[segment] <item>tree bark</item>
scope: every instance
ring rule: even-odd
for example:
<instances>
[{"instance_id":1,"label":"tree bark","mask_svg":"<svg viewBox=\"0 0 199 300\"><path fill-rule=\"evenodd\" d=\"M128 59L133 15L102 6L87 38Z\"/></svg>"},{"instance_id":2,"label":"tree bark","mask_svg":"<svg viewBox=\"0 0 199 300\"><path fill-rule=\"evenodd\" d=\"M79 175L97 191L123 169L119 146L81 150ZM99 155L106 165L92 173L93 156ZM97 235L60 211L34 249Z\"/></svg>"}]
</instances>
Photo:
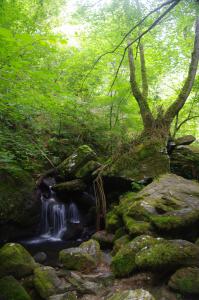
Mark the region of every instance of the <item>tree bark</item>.
<instances>
[{"instance_id":1,"label":"tree bark","mask_svg":"<svg viewBox=\"0 0 199 300\"><path fill-rule=\"evenodd\" d=\"M147 99L145 96L146 94L146 92L142 93L139 88L136 79L135 68L133 52L131 47L129 47L128 50L128 54L130 73L130 79L131 89L134 96L139 106L141 115L143 121L144 129L146 130L151 127L154 121L154 119L148 104Z\"/></svg>"},{"instance_id":2,"label":"tree bark","mask_svg":"<svg viewBox=\"0 0 199 300\"><path fill-rule=\"evenodd\" d=\"M166 112L164 118L168 125L169 127L175 117L183 107L191 91L192 87L193 86L197 70L199 58L199 18L198 16L196 20L195 35L194 47L193 51L191 61L189 68L188 75L182 88L180 93L175 101L171 105Z\"/></svg>"}]
</instances>

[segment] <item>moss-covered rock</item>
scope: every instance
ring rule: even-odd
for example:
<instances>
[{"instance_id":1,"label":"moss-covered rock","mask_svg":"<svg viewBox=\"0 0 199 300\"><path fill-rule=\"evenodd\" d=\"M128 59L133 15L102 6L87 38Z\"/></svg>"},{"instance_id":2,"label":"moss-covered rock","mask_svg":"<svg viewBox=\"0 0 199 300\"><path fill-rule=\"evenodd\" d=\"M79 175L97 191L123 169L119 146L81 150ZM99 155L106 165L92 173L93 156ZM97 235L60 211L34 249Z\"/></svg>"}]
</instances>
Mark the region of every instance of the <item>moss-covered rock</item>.
<instances>
[{"instance_id":1,"label":"moss-covered rock","mask_svg":"<svg viewBox=\"0 0 199 300\"><path fill-rule=\"evenodd\" d=\"M125 235L123 236L118 239L114 241L114 245L112 253L115 254L124 246L128 243L130 242L130 238L129 235Z\"/></svg>"},{"instance_id":2,"label":"moss-covered rock","mask_svg":"<svg viewBox=\"0 0 199 300\"><path fill-rule=\"evenodd\" d=\"M149 234L152 228L151 227L150 223L145 221L137 221L135 220L131 217L126 214L124 214L123 217L123 219L125 226L127 229L130 235L130 236L135 237L144 234Z\"/></svg>"},{"instance_id":3,"label":"moss-covered rock","mask_svg":"<svg viewBox=\"0 0 199 300\"><path fill-rule=\"evenodd\" d=\"M27 250L21 245L16 243L6 243L0 250L0 277L7 275L12 275L17 278L20 278L27 275L31 274L36 266L36 264L34 260Z\"/></svg>"},{"instance_id":4,"label":"moss-covered rock","mask_svg":"<svg viewBox=\"0 0 199 300\"><path fill-rule=\"evenodd\" d=\"M26 291L16 279L12 276L6 276L0 279L0 299L5 300L31 300L31 298Z\"/></svg>"},{"instance_id":5,"label":"moss-covered rock","mask_svg":"<svg viewBox=\"0 0 199 300\"><path fill-rule=\"evenodd\" d=\"M166 153L166 140L159 138L157 136L152 139L148 139L144 140L138 144L133 146L129 151L123 151L114 161L109 168L105 170L107 176L123 176L127 178L131 178L137 180L143 179L144 177L148 177L153 178L165 173L169 172L170 168L169 159L168 155Z\"/></svg>"},{"instance_id":6,"label":"moss-covered rock","mask_svg":"<svg viewBox=\"0 0 199 300\"><path fill-rule=\"evenodd\" d=\"M92 176L92 173L96 170L101 166L99 162L92 160L88 162L81 168L75 173L75 177L78 178L86 178Z\"/></svg>"},{"instance_id":7,"label":"moss-covered rock","mask_svg":"<svg viewBox=\"0 0 199 300\"><path fill-rule=\"evenodd\" d=\"M28 225L32 223L35 216L33 208L30 215L28 208L33 207L34 205L34 191L35 183L33 179L28 172L24 171L22 168L16 171L18 172L13 172L13 174L9 174L4 171L0 171L0 217L1 223L15 222L18 224L24 224Z\"/></svg>"},{"instance_id":8,"label":"moss-covered rock","mask_svg":"<svg viewBox=\"0 0 199 300\"><path fill-rule=\"evenodd\" d=\"M53 186L53 190L57 192L64 191L68 192L71 191L82 191L86 189L86 186L84 182L80 179L76 179L69 181L56 184Z\"/></svg>"},{"instance_id":9,"label":"moss-covered rock","mask_svg":"<svg viewBox=\"0 0 199 300\"><path fill-rule=\"evenodd\" d=\"M116 208L112 210L106 214L106 230L111 233L113 233L122 226L122 222L121 218L118 214Z\"/></svg>"},{"instance_id":10,"label":"moss-covered rock","mask_svg":"<svg viewBox=\"0 0 199 300\"><path fill-rule=\"evenodd\" d=\"M99 242L100 245L102 249L111 248L113 245L114 239L114 235L104 230L100 231L99 231L92 235L92 239L93 239Z\"/></svg>"},{"instance_id":11,"label":"moss-covered rock","mask_svg":"<svg viewBox=\"0 0 199 300\"><path fill-rule=\"evenodd\" d=\"M170 159L171 157L171 171L176 174L184 177L190 179L198 179L199 177L199 148L197 144L189 146L180 146L176 147L172 153Z\"/></svg>"},{"instance_id":12,"label":"moss-covered rock","mask_svg":"<svg viewBox=\"0 0 199 300\"><path fill-rule=\"evenodd\" d=\"M90 147L86 145L82 145L70 156L63 161L57 168L58 173L64 177L65 178L75 178L75 174L87 163L92 160L96 158L96 154L95 153Z\"/></svg>"},{"instance_id":13,"label":"moss-covered rock","mask_svg":"<svg viewBox=\"0 0 199 300\"><path fill-rule=\"evenodd\" d=\"M194 265L198 266L199 264L198 255L199 257L199 247L187 241L181 240L169 240L171 241L161 239L158 243L152 244L150 246L143 249L137 253L135 259L135 263L138 267L140 269L154 271L162 270L164 269L168 271L175 269L181 266L190 266Z\"/></svg>"},{"instance_id":14,"label":"moss-covered rock","mask_svg":"<svg viewBox=\"0 0 199 300\"><path fill-rule=\"evenodd\" d=\"M110 297L107 297L106 300L155 300L155 299L148 291L141 289L137 289L135 290L131 290L121 291L117 292Z\"/></svg>"},{"instance_id":15,"label":"moss-covered rock","mask_svg":"<svg viewBox=\"0 0 199 300\"><path fill-rule=\"evenodd\" d=\"M75 247L77 248L72 248L61 250L59 254L59 258L60 262L64 265L64 267L70 270L75 270L84 271L90 270L96 267L97 263L95 259L89 254L85 252L85 249L83 249L80 247Z\"/></svg>"},{"instance_id":16,"label":"moss-covered rock","mask_svg":"<svg viewBox=\"0 0 199 300\"><path fill-rule=\"evenodd\" d=\"M98 262L100 262L102 255L102 253L100 249L100 245L96 240L92 239L88 240L90 241L83 242L80 246L81 250L82 249L92 257Z\"/></svg>"},{"instance_id":17,"label":"moss-covered rock","mask_svg":"<svg viewBox=\"0 0 199 300\"><path fill-rule=\"evenodd\" d=\"M199 268L187 267L189 268L182 268L176 271L171 277L168 284L171 288L178 291L183 294L185 293L194 294L199 294Z\"/></svg>"},{"instance_id":18,"label":"moss-covered rock","mask_svg":"<svg viewBox=\"0 0 199 300\"><path fill-rule=\"evenodd\" d=\"M44 299L48 299L48 297L56 293L61 285L61 281L56 274L55 270L51 267L38 267L40 268L36 268L34 272L34 284L35 288L40 296Z\"/></svg>"},{"instance_id":19,"label":"moss-covered rock","mask_svg":"<svg viewBox=\"0 0 199 300\"><path fill-rule=\"evenodd\" d=\"M162 239L157 239L147 235L143 235L136 238L132 241L124 245L120 249L113 258L111 264L111 268L116 277L123 277L127 276L137 269L137 265L135 261L136 255L142 249L146 247L146 248L150 246L160 242L161 240Z\"/></svg>"}]
</instances>

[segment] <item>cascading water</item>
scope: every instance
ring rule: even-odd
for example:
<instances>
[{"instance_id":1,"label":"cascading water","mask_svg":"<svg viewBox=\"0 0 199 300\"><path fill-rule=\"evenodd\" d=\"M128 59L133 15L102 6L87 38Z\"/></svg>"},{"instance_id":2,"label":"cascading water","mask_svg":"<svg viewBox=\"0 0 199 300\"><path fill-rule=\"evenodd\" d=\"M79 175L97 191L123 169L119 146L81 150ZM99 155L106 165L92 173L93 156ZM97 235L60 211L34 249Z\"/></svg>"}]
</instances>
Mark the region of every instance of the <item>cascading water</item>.
<instances>
[{"instance_id":1,"label":"cascading water","mask_svg":"<svg viewBox=\"0 0 199 300\"><path fill-rule=\"evenodd\" d=\"M41 198L42 205L41 224L41 238L47 239L50 240L61 240L67 230L67 224L68 222L76 224L79 224L80 222L79 212L77 207L75 203L73 201L69 204L65 204L57 201L56 196L51 187L49 187L49 197L45 197L42 193Z\"/></svg>"}]
</instances>

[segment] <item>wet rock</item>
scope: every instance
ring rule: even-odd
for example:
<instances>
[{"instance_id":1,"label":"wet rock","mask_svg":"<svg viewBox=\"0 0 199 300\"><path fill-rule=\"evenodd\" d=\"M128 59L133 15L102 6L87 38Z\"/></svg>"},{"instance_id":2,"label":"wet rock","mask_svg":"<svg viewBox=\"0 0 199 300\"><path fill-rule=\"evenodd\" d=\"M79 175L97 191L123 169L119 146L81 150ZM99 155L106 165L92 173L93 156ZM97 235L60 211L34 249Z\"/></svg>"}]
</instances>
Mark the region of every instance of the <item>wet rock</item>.
<instances>
[{"instance_id":1,"label":"wet rock","mask_svg":"<svg viewBox=\"0 0 199 300\"><path fill-rule=\"evenodd\" d=\"M33 256L34 260L38 263L42 263L41 264L45 262L47 258L47 256L45 252L39 252L37 253Z\"/></svg>"},{"instance_id":2,"label":"wet rock","mask_svg":"<svg viewBox=\"0 0 199 300\"><path fill-rule=\"evenodd\" d=\"M155 298L147 291L142 289L139 289L135 290L129 290L117 292L111 296L106 298L106 300L155 300Z\"/></svg>"},{"instance_id":3,"label":"wet rock","mask_svg":"<svg viewBox=\"0 0 199 300\"><path fill-rule=\"evenodd\" d=\"M44 299L48 299L51 295L57 294L57 292L63 293L65 291L69 288L69 285L67 284L58 277L55 270L51 267L45 266L47 267L40 267L35 269L34 274L34 284L35 288L40 296Z\"/></svg>"},{"instance_id":4,"label":"wet rock","mask_svg":"<svg viewBox=\"0 0 199 300\"><path fill-rule=\"evenodd\" d=\"M99 263L101 259L102 255L102 252L101 252L99 243L95 240L93 239L88 240L90 241L83 242L80 246L80 248L84 250L85 252L86 253L87 253L97 261L97 263Z\"/></svg>"},{"instance_id":5,"label":"wet rock","mask_svg":"<svg viewBox=\"0 0 199 300\"><path fill-rule=\"evenodd\" d=\"M114 240L114 235L103 230L104 231L100 231L96 232L93 236L92 234L92 239L93 239L99 242L100 245L102 249L111 248L113 244Z\"/></svg>"},{"instance_id":6,"label":"wet rock","mask_svg":"<svg viewBox=\"0 0 199 300\"><path fill-rule=\"evenodd\" d=\"M7 275L12 275L17 278L21 278L27 275L32 274L36 266L36 264L33 258L25 248L19 244L15 243L6 243L0 250L0 277Z\"/></svg>"},{"instance_id":7,"label":"wet rock","mask_svg":"<svg viewBox=\"0 0 199 300\"><path fill-rule=\"evenodd\" d=\"M72 248L61 250L59 254L59 258L60 262L64 265L64 267L70 270L74 270L85 271L90 270L96 267L97 263L95 259L89 254L85 252L85 249L83 249L80 247L75 247L77 248Z\"/></svg>"},{"instance_id":8,"label":"wet rock","mask_svg":"<svg viewBox=\"0 0 199 300\"><path fill-rule=\"evenodd\" d=\"M67 158L56 168L58 173L65 178L69 179L71 178L75 178L75 175L85 164L94 159L96 159L96 155L94 151L88 146L86 145L82 145L70 156Z\"/></svg>"},{"instance_id":9,"label":"wet rock","mask_svg":"<svg viewBox=\"0 0 199 300\"><path fill-rule=\"evenodd\" d=\"M165 285L161 286L158 286L154 288L153 289L153 294L155 298L155 299L160 300L182 300L182 298L180 294L173 291L167 286L163 286ZM194 299L190 299L188 300L193 300ZM185 299L187 300L189 299Z\"/></svg>"},{"instance_id":10,"label":"wet rock","mask_svg":"<svg viewBox=\"0 0 199 300\"><path fill-rule=\"evenodd\" d=\"M197 139L192 135L185 135L185 136L175 139L175 143L177 146L182 145L189 145L195 141Z\"/></svg>"},{"instance_id":11,"label":"wet rock","mask_svg":"<svg viewBox=\"0 0 199 300\"><path fill-rule=\"evenodd\" d=\"M83 275L82 273L82 278L85 280L95 282L99 284L105 286L103 287L108 287L112 285L113 285L114 280L114 276L113 273L109 272L102 272L95 274L91 274Z\"/></svg>"},{"instance_id":12,"label":"wet rock","mask_svg":"<svg viewBox=\"0 0 199 300\"><path fill-rule=\"evenodd\" d=\"M49 300L74 300L78 299L77 296L76 292L67 292L67 293L56 295L51 296L50 295Z\"/></svg>"},{"instance_id":13,"label":"wet rock","mask_svg":"<svg viewBox=\"0 0 199 300\"><path fill-rule=\"evenodd\" d=\"M83 279L82 277L74 272L71 272L69 276L67 276L67 279L73 286L78 292L79 293L83 295L84 294L94 294L92 295L98 294L101 290L103 285L97 282L92 281Z\"/></svg>"},{"instance_id":14,"label":"wet rock","mask_svg":"<svg viewBox=\"0 0 199 300\"><path fill-rule=\"evenodd\" d=\"M185 294L189 293L190 294L199 294L199 268L194 267L189 267L187 268L182 268L176 271L171 277L168 284L171 288L178 291L183 294L185 293Z\"/></svg>"},{"instance_id":15,"label":"wet rock","mask_svg":"<svg viewBox=\"0 0 199 300\"><path fill-rule=\"evenodd\" d=\"M73 192L76 191L81 191L85 190L86 186L84 182L82 180L78 179L76 179L69 181L60 183L53 186L53 190L57 192L64 191L68 192L73 191Z\"/></svg>"},{"instance_id":16,"label":"wet rock","mask_svg":"<svg viewBox=\"0 0 199 300\"><path fill-rule=\"evenodd\" d=\"M96 170L101 166L101 164L93 160L90 160L92 161L87 162L84 166L77 171L75 175L78 178L86 178L92 176L92 173Z\"/></svg>"},{"instance_id":17,"label":"wet rock","mask_svg":"<svg viewBox=\"0 0 199 300\"><path fill-rule=\"evenodd\" d=\"M16 279L12 276L7 276L0 279L0 299L5 300L31 300L31 298L26 291Z\"/></svg>"},{"instance_id":18,"label":"wet rock","mask_svg":"<svg viewBox=\"0 0 199 300\"><path fill-rule=\"evenodd\" d=\"M195 145L190 145L192 146L178 146L172 153L170 157L171 163L171 171L176 174L188 179L198 179L199 177L199 147Z\"/></svg>"}]
</instances>

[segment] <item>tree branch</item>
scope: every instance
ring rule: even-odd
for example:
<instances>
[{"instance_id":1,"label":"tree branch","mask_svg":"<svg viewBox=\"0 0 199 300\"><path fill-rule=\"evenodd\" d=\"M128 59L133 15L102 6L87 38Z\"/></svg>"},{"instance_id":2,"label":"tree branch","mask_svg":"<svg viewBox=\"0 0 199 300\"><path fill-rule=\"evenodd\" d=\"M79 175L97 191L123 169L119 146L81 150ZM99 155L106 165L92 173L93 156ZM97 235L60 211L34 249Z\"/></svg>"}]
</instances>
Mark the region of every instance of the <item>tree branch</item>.
<instances>
[{"instance_id":1,"label":"tree branch","mask_svg":"<svg viewBox=\"0 0 199 300\"><path fill-rule=\"evenodd\" d=\"M89 71L85 76L83 80L82 85L83 86L86 80L90 75L94 69L95 67L101 59L105 56L109 54L113 54L123 43L130 34L138 27L142 24L143 24L146 19L150 16L156 12L157 12L163 8L164 7L170 4L174 3L175 5L179 3L182 0L170 0L163 3L159 6L150 12L140 21L127 32L122 39L118 44L119 45L116 45L114 49L106 52L100 55L94 63L90 70ZM121 64L120 62L120 68L122 63L124 58L123 57ZM126 49L124 55L124 57L127 50L128 49L124 48ZM170 11L172 9L171 7Z\"/></svg>"},{"instance_id":2,"label":"tree branch","mask_svg":"<svg viewBox=\"0 0 199 300\"><path fill-rule=\"evenodd\" d=\"M130 43L126 46L123 52L122 57L120 61L117 69L112 83L109 91L111 91L114 85L116 80L121 66L123 62L127 51L129 47L138 41L140 41L142 37L148 33L150 31L156 26L157 26L162 19L181 1L182 0L177 0L171 4L168 9L167 9L144 31L136 38Z\"/></svg>"},{"instance_id":3,"label":"tree branch","mask_svg":"<svg viewBox=\"0 0 199 300\"><path fill-rule=\"evenodd\" d=\"M135 68L133 52L131 47L128 47L128 54L130 73L130 79L131 89L134 96L139 106L141 115L145 129L151 127L149 126L153 123L154 119L148 104L147 100L143 95L138 86L136 79Z\"/></svg>"},{"instance_id":4,"label":"tree branch","mask_svg":"<svg viewBox=\"0 0 199 300\"><path fill-rule=\"evenodd\" d=\"M195 36L194 47L193 49L191 61L189 67L188 75L182 88L180 93L177 98L175 102L171 104L171 105L166 112L164 117L166 122L170 125L174 118L183 107L191 91L192 87L193 86L197 70L199 58L199 17L197 17L196 21Z\"/></svg>"}]
</instances>

